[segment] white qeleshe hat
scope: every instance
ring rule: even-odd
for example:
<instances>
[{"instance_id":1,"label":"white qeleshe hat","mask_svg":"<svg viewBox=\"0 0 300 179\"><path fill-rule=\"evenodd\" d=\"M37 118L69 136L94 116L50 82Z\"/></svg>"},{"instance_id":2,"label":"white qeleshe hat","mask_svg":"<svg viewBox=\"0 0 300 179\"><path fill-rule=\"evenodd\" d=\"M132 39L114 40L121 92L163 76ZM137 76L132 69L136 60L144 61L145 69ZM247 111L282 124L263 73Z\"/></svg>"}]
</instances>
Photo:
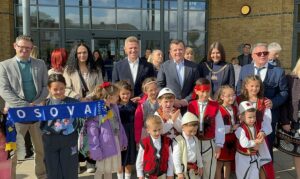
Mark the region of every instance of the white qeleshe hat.
<instances>
[{"instance_id":1,"label":"white qeleshe hat","mask_svg":"<svg viewBox=\"0 0 300 179\"><path fill-rule=\"evenodd\" d=\"M173 91L169 88L165 87L166 88L161 89L157 97L157 99L164 95L165 94L170 94L174 95L175 98L175 95Z\"/></svg>"},{"instance_id":2,"label":"white qeleshe hat","mask_svg":"<svg viewBox=\"0 0 300 179\"><path fill-rule=\"evenodd\" d=\"M192 122L197 122L198 120L197 116L190 112L187 112L183 115L181 125L182 125Z\"/></svg>"},{"instance_id":3,"label":"white qeleshe hat","mask_svg":"<svg viewBox=\"0 0 300 179\"><path fill-rule=\"evenodd\" d=\"M247 101L244 101L240 103L239 106L239 112L240 114L244 113L244 112L249 110L250 109L255 109L255 108L251 102Z\"/></svg>"}]
</instances>

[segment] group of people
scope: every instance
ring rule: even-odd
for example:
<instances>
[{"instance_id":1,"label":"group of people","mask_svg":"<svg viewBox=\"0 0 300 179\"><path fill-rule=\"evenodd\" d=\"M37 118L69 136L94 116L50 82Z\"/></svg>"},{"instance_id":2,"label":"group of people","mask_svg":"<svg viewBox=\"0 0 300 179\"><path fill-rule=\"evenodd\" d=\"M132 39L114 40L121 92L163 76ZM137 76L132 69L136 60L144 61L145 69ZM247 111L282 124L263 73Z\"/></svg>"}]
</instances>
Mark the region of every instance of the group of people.
<instances>
[{"instance_id":1,"label":"group of people","mask_svg":"<svg viewBox=\"0 0 300 179\"><path fill-rule=\"evenodd\" d=\"M296 91L300 89L300 61L290 76L286 77L284 70L268 60L269 52L267 44L259 43L252 47L251 55L240 58L243 64L239 76L235 75L234 66L226 61L225 50L221 43L215 42L209 48L207 60L199 64L185 58L185 52L190 51L181 40L171 40L169 47L169 60L163 61L163 53L159 50L153 50L147 59L139 58L140 48L138 39L132 35L125 40L124 51L128 57L114 64L112 72L112 82L104 82L103 77L102 65L98 62L87 45L83 43L75 43L68 56L65 49L55 49L51 56L51 68L48 72L44 61L29 56L34 44L30 36L21 35L17 37L14 45L16 56L0 63L0 95L6 103L4 113L10 108L43 105L54 105L104 100L107 115L81 119L59 119L45 122L15 123L17 134L17 151L22 148L24 144L24 136L29 130L35 153L35 173L38 179L46 178L51 179L63 178L70 179L78 178L79 161L86 161L88 172L95 172L95 178L112 178L112 173L117 173L118 178L130 178L134 164L138 178L197 178L201 176L206 179L219 178L228 178L233 170L238 178L274 178L273 159L272 149L275 136L276 125L281 125L284 130L288 132L292 130L299 117L299 101L300 97ZM11 155L12 167L12 178L16 178L16 168L18 151ZM9 158L4 148L0 147L0 162ZM295 166L298 176L300 176L300 158L295 156ZM3 129L0 133L1 146L6 137Z\"/></svg>"}]
</instances>

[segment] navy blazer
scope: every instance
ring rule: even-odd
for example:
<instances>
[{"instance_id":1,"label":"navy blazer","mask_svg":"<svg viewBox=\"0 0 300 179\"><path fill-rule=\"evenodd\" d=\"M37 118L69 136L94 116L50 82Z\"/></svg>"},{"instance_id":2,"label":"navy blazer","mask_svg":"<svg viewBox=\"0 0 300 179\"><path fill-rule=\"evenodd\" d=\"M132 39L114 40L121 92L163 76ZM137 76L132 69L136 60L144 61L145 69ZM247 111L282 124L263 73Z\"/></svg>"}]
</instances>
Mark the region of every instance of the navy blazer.
<instances>
[{"instance_id":1,"label":"navy blazer","mask_svg":"<svg viewBox=\"0 0 300 179\"><path fill-rule=\"evenodd\" d=\"M273 104L272 110L272 122L276 122L279 120L280 116L280 109L279 107L287 100L288 96L288 88L287 81L284 70L282 68L274 66L270 64L268 64L267 73L265 78L263 82L264 88L264 96L271 100ZM249 75L254 75L254 63L243 66L241 69L239 79L237 85L237 94L240 94L240 92L242 85L243 80Z\"/></svg>"},{"instance_id":2,"label":"navy blazer","mask_svg":"<svg viewBox=\"0 0 300 179\"><path fill-rule=\"evenodd\" d=\"M193 62L189 61L185 59L184 62L184 83L182 89L181 87L178 75L177 76L176 63L172 60L168 60L163 63L160 67L159 71L157 75L157 82L160 89L166 87L170 88L174 92L177 99L185 99L190 102L192 93L195 85L196 80L199 78L199 74L197 69L197 65Z\"/></svg>"},{"instance_id":3,"label":"navy blazer","mask_svg":"<svg viewBox=\"0 0 300 179\"><path fill-rule=\"evenodd\" d=\"M212 92L214 95L216 91L223 85L229 85L233 87L234 89L235 85L235 75L233 65L222 61L221 61L217 64L224 67L227 63L227 67L223 70L217 74L217 76L218 78L216 83L212 83L211 76L212 76L211 71L207 68L206 63L208 64L210 68L213 68L213 62L210 60L206 61L208 62L203 62L199 64L199 72L200 78L205 78L211 81L212 88Z\"/></svg>"},{"instance_id":4,"label":"navy blazer","mask_svg":"<svg viewBox=\"0 0 300 179\"><path fill-rule=\"evenodd\" d=\"M121 80L126 80L131 83L132 88L134 91L134 96L138 96L142 94L142 83L146 78L151 77L155 77L154 68L152 64L147 62L147 61L140 59L139 60L138 70L136 80L134 84L133 79L131 72L128 60L128 58L126 58L118 62L114 65L112 76L112 81L113 83L117 82Z\"/></svg>"}]
</instances>

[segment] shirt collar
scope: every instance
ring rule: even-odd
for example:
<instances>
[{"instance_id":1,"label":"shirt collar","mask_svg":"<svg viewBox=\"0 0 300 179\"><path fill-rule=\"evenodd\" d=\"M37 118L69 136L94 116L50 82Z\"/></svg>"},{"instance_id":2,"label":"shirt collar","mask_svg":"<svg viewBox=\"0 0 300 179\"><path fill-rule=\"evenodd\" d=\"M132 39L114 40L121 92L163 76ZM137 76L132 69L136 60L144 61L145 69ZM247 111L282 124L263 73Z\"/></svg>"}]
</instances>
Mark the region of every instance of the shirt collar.
<instances>
[{"instance_id":1,"label":"shirt collar","mask_svg":"<svg viewBox=\"0 0 300 179\"><path fill-rule=\"evenodd\" d=\"M178 64L174 59L173 61L174 63L180 65L184 65L184 60L181 60Z\"/></svg>"},{"instance_id":2,"label":"shirt collar","mask_svg":"<svg viewBox=\"0 0 300 179\"><path fill-rule=\"evenodd\" d=\"M161 136L157 139L155 139L151 136L150 136L154 144L155 143L160 143L161 141Z\"/></svg>"},{"instance_id":3,"label":"shirt collar","mask_svg":"<svg viewBox=\"0 0 300 179\"><path fill-rule=\"evenodd\" d=\"M191 136L187 136L183 130L182 132L182 136L187 140L191 139L192 137Z\"/></svg>"},{"instance_id":4,"label":"shirt collar","mask_svg":"<svg viewBox=\"0 0 300 179\"><path fill-rule=\"evenodd\" d=\"M268 66L268 61L264 66L260 67L256 67L258 66L254 63L254 67L257 68L266 68L267 70Z\"/></svg>"},{"instance_id":5,"label":"shirt collar","mask_svg":"<svg viewBox=\"0 0 300 179\"><path fill-rule=\"evenodd\" d=\"M30 63L31 62L31 58L30 57L26 60L22 60L16 56L16 58L18 62L22 62L27 63L25 62Z\"/></svg>"},{"instance_id":6,"label":"shirt collar","mask_svg":"<svg viewBox=\"0 0 300 179\"><path fill-rule=\"evenodd\" d=\"M133 64L132 65L140 63L139 62L139 58L136 58L138 59L133 62L128 59L127 59L129 64Z\"/></svg>"}]
</instances>

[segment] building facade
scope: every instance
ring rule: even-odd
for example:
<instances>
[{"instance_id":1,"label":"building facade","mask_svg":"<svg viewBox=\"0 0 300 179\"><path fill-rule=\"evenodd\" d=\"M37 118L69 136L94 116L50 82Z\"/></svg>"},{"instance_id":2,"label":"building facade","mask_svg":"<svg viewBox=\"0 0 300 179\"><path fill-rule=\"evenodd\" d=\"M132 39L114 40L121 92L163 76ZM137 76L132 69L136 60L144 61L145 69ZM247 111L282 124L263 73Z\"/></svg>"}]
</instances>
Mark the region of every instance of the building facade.
<instances>
[{"instance_id":1,"label":"building facade","mask_svg":"<svg viewBox=\"0 0 300 179\"><path fill-rule=\"evenodd\" d=\"M132 35L137 36L140 40L142 50L141 57L145 48L158 48L163 49L167 60L168 45L170 40L178 38L178 0L30 0L30 21L31 33L40 51L40 58L47 59L54 48L63 47L69 49L74 41L83 40L93 49L99 49L105 55L108 50L118 59L124 57L123 45L126 37ZM227 60L240 54L241 44L246 43L253 44L257 42L279 42L283 49L280 59L284 68L289 69L293 66L300 55L300 28L300 18L298 14L299 0L269 0L259 1L237 0L183 0L183 40L196 51L196 58L198 62L206 55L208 46L215 41L220 41L225 47ZM0 31L0 43L3 48L0 52L1 60L11 57L14 52L12 44L16 36L22 33L22 0L0 0L0 18L1 22ZM244 5L249 5L250 13L246 15L241 14L241 10Z\"/></svg>"}]
</instances>

